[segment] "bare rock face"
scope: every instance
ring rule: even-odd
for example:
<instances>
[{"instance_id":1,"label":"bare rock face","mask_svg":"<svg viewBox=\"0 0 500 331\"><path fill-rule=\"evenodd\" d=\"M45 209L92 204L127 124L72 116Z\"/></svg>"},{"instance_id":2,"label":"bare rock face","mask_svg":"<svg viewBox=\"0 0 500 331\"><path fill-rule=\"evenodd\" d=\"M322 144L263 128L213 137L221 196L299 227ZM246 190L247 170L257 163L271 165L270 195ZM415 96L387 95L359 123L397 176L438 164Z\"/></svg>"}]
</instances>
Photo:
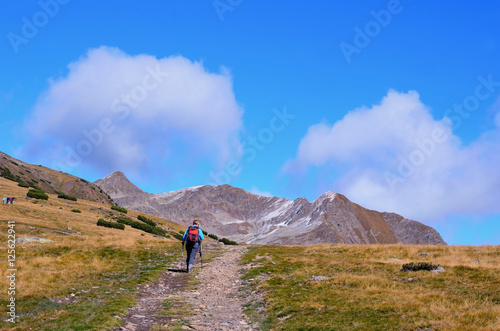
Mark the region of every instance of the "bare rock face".
<instances>
[{"instance_id":1,"label":"bare rock face","mask_svg":"<svg viewBox=\"0 0 500 331\"><path fill-rule=\"evenodd\" d=\"M398 214L390 213L383 213L383 217L391 228L397 235L401 243L406 244L426 244L439 245L443 244L443 240L437 231L433 228L412 220L406 219Z\"/></svg>"},{"instance_id":2,"label":"bare rock face","mask_svg":"<svg viewBox=\"0 0 500 331\"><path fill-rule=\"evenodd\" d=\"M195 187L167 193L153 194L146 193L135 186L119 171L95 182L121 206L142 212L148 213L187 225L195 218L200 220L204 230L236 241L257 244L278 244L301 245L329 243L366 244L445 244L440 235L433 229L418 222L405 219L397 214L383 213L366 209L350 201L343 195L331 192L327 192L311 203L303 197L292 201L284 198L259 196L228 185Z\"/></svg>"}]
</instances>

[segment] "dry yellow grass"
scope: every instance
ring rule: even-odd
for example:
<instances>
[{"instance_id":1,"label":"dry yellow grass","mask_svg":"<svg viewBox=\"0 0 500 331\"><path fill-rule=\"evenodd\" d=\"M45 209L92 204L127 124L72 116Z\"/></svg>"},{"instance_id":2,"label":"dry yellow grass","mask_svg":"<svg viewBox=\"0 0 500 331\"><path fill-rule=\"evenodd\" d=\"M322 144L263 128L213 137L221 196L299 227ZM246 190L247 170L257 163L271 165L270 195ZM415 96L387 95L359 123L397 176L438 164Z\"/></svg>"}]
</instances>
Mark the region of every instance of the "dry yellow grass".
<instances>
[{"instance_id":1,"label":"dry yellow grass","mask_svg":"<svg viewBox=\"0 0 500 331\"><path fill-rule=\"evenodd\" d=\"M0 239L2 243L0 257L0 292L6 294L8 287L7 269L9 269L7 258L8 221L15 222L15 238L38 237L54 241L47 243L16 243L16 299L19 303L18 314L23 315L20 325L37 325L41 327L51 326L64 330L77 320L90 329L104 329L117 323L113 318L116 313L132 303L132 292L139 283L149 280L158 272L158 268L175 257L167 257L180 252L179 240L158 237L127 226L124 231L96 226L98 218L111 219L112 215L120 214L110 210L110 206L80 199L76 202L62 199L51 193L48 201L25 198L28 189L19 187L15 182L0 178L0 197L13 196L17 198L13 205L0 204ZM63 308L54 300L66 297L72 293L78 293L79 302L68 308L66 315L60 312ZM184 226L148 215L146 216L162 226L176 232L184 230ZM108 302L108 311L103 311L99 305L90 307L84 300ZM127 217L136 218L140 213L128 211ZM71 212L77 208L81 213ZM89 290L88 299L83 299ZM98 289L91 290L95 284ZM116 292L121 286L124 290ZM5 325L0 322L0 328Z\"/></svg>"},{"instance_id":2,"label":"dry yellow grass","mask_svg":"<svg viewBox=\"0 0 500 331\"><path fill-rule=\"evenodd\" d=\"M266 290L267 318L265 323L269 328L279 330L311 329L326 330L414 330L428 328L436 330L500 330L500 246L414 246L392 245L319 245L304 247L253 247L245 258L246 262L258 265L248 273L247 278L256 279L252 285ZM427 262L443 266L446 272L438 274L426 271L401 272L402 265L410 262ZM323 276L329 278L323 281L313 281L310 276ZM258 275L266 275L264 282L258 280Z\"/></svg>"}]
</instances>

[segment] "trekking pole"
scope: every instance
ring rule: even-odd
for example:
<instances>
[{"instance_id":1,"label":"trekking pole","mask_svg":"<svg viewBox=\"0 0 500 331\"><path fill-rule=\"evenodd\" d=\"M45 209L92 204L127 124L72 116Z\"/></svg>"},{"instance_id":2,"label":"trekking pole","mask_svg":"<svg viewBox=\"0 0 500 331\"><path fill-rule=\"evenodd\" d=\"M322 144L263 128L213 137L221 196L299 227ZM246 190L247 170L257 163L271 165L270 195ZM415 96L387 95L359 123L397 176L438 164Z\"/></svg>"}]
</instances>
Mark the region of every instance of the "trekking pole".
<instances>
[{"instance_id":1,"label":"trekking pole","mask_svg":"<svg viewBox=\"0 0 500 331\"><path fill-rule=\"evenodd\" d=\"M202 271L203 267L203 263L202 260L203 262L202 257L202 246L200 242L200 252L199 250L200 254L201 269Z\"/></svg>"},{"instance_id":2,"label":"trekking pole","mask_svg":"<svg viewBox=\"0 0 500 331\"><path fill-rule=\"evenodd\" d=\"M184 240L182 243L181 249L182 259L181 264L181 269L182 267L183 262L182 261L184 261L184 253L183 255L184 249Z\"/></svg>"}]
</instances>

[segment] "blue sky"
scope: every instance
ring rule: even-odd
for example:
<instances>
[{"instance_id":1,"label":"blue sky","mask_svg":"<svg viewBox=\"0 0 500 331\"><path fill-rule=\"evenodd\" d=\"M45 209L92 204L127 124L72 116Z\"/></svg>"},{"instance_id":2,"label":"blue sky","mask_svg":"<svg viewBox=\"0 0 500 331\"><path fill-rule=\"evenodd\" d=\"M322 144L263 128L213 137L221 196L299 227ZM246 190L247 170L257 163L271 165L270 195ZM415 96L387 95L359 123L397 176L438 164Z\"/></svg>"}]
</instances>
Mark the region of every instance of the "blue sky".
<instances>
[{"instance_id":1,"label":"blue sky","mask_svg":"<svg viewBox=\"0 0 500 331\"><path fill-rule=\"evenodd\" d=\"M494 1L441 3L426 1L361 1L341 4L324 1L290 1L285 4L262 1L109 1L43 0L6 3L1 15L0 150L27 162L56 168L93 181L120 169L138 186L153 193L201 185L227 183L256 193L313 200L327 190L338 192L366 207L382 211L392 211L435 227L449 244L500 244L500 39L500 5Z\"/></svg>"}]
</instances>

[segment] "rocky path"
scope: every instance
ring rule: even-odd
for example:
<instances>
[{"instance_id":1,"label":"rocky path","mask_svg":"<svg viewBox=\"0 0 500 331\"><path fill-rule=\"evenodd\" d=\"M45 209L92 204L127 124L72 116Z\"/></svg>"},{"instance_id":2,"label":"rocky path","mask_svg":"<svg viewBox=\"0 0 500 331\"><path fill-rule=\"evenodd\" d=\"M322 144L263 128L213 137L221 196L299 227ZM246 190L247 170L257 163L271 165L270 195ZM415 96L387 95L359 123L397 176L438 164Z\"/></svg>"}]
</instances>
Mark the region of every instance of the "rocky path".
<instances>
[{"instance_id":1,"label":"rocky path","mask_svg":"<svg viewBox=\"0 0 500 331\"><path fill-rule=\"evenodd\" d=\"M224 246L225 250L224 254L213 259L211 263L205 267L194 278L202 283L197 290L186 291L181 294L194 308L195 315L188 318L191 329L198 330L258 330L257 325L250 325L248 320L242 311L242 307L247 301L246 296L240 291L241 283L240 279L242 266L239 264L242 254L246 252L246 248L242 246Z\"/></svg>"},{"instance_id":2,"label":"rocky path","mask_svg":"<svg viewBox=\"0 0 500 331\"><path fill-rule=\"evenodd\" d=\"M167 330L174 326L179 326L182 320L182 330L214 330L218 331L233 330L259 330L258 326L250 323L242 311L244 305L249 300L240 290L242 284L240 279L242 267L239 262L246 249L244 246L226 246L215 244L204 244L204 251L205 257L209 251L219 251L210 263L205 263L201 271L198 255L194 275L183 272L183 265L180 260L176 267L167 270L157 281L142 288L137 296L137 305L129 311L127 315L123 317L124 327L113 328L117 331L126 331ZM182 316L177 316L179 312L172 314L162 314L162 305L169 300L182 300ZM195 289L190 289L189 281L192 276L199 283Z\"/></svg>"}]
</instances>

